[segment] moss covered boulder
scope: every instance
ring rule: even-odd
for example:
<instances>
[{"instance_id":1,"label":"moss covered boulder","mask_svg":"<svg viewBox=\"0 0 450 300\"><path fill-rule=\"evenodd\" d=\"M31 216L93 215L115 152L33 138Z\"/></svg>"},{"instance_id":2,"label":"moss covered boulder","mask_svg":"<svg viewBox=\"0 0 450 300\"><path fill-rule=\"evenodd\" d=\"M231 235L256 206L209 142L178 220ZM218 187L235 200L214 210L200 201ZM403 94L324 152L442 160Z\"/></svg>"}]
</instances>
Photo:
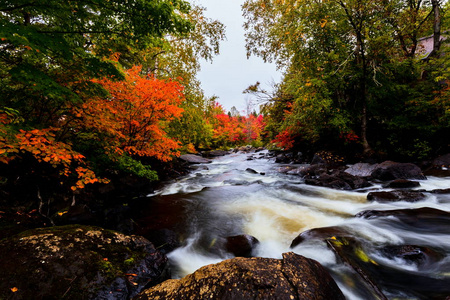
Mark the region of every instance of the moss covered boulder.
<instances>
[{"instance_id":1,"label":"moss covered boulder","mask_svg":"<svg viewBox=\"0 0 450 300\"><path fill-rule=\"evenodd\" d=\"M158 251L154 247L148 240L139 236L129 236L97 227L73 225L30 230L14 236L0 240L0 299L128 299L135 295L143 289L150 287L168 278L167 266L167 258Z\"/></svg>"},{"instance_id":2,"label":"moss covered boulder","mask_svg":"<svg viewBox=\"0 0 450 300\"><path fill-rule=\"evenodd\" d=\"M225 300L234 299L246 300L251 299L312 299L316 300L345 299L337 285L330 275L318 262L290 252L283 254L283 259L260 258L235 258L216 264L206 266L179 280L168 280L139 294L134 300L190 299L194 300L203 299L221 299Z\"/></svg>"}]
</instances>

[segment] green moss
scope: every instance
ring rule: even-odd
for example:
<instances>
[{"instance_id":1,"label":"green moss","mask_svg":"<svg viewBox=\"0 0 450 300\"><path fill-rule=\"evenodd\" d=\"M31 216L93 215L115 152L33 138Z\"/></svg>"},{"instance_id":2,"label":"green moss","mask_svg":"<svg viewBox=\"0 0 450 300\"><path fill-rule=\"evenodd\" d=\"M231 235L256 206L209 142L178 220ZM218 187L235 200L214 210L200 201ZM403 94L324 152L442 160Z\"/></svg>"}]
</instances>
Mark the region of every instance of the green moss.
<instances>
[{"instance_id":1,"label":"green moss","mask_svg":"<svg viewBox=\"0 0 450 300\"><path fill-rule=\"evenodd\" d=\"M104 260L100 260L97 264L98 270L104 275L107 280L111 280L119 276L120 276L121 272L120 268L118 268L118 266L109 261Z\"/></svg>"},{"instance_id":2,"label":"green moss","mask_svg":"<svg viewBox=\"0 0 450 300\"><path fill-rule=\"evenodd\" d=\"M135 264L135 260L132 256L131 258L124 260L124 266L129 268L133 266Z\"/></svg>"}]
</instances>

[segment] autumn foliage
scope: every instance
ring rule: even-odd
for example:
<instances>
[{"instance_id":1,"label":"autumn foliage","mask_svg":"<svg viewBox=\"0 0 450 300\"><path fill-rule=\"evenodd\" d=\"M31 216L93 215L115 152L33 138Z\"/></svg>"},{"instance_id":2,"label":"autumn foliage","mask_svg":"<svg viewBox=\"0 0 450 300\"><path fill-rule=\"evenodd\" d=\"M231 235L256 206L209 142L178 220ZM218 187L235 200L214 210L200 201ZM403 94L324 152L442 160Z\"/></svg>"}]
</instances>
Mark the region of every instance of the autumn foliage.
<instances>
[{"instance_id":1,"label":"autumn foliage","mask_svg":"<svg viewBox=\"0 0 450 300\"><path fill-rule=\"evenodd\" d=\"M219 147L228 146L233 146L245 144L261 143L262 136L265 125L264 120L262 115L251 114L248 116L232 116L231 114L227 114L222 106L216 102L211 110L212 114L209 119L209 122L213 129L213 146Z\"/></svg>"},{"instance_id":2,"label":"autumn foliage","mask_svg":"<svg viewBox=\"0 0 450 300\"><path fill-rule=\"evenodd\" d=\"M113 164L121 162L131 171L137 168L148 170L139 162L135 161L131 157L153 157L162 161L168 161L173 156L178 155L179 143L166 135L165 127L172 119L180 117L183 111L179 106L184 99L183 88L178 82L167 80L160 80L153 77L140 75L141 67L134 67L125 71L125 79L120 81L107 78L93 80L93 82L103 87L109 94L105 97L98 96L87 98L83 103L71 103L65 110L66 114L62 115L54 125L46 128L20 129L21 122L14 122L13 116L5 111L0 112L0 163L8 163L12 160L30 154L37 162L47 164L58 170L60 175L71 183L71 190L82 189L87 184L98 182L107 182L107 178L99 178L91 167L88 156L92 155L88 148L96 148L96 152L110 160ZM83 139L88 140L89 147L81 147ZM129 157L124 161L123 156Z\"/></svg>"},{"instance_id":3,"label":"autumn foliage","mask_svg":"<svg viewBox=\"0 0 450 300\"><path fill-rule=\"evenodd\" d=\"M180 155L176 150L180 147L179 143L167 136L164 127L174 118L180 117L183 110L179 106L184 99L182 86L178 82L166 80L160 80L150 76L140 76L141 68L135 67L126 71L125 80L117 81L107 78L95 81L108 91L110 96L106 98L98 97L91 98L79 107L74 107L73 112L78 118L77 126L83 128L84 131L94 131L106 141L106 151L120 154L124 152L131 156L154 157L163 161L169 161L173 155Z\"/></svg>"}]
</instances>

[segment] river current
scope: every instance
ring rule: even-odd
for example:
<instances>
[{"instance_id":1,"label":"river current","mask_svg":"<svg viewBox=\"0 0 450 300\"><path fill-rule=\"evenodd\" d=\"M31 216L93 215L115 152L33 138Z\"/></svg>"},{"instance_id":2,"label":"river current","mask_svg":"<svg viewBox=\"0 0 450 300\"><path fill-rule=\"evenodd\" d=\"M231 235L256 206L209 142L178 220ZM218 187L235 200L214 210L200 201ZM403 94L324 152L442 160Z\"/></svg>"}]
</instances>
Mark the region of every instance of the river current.
<instances>
[{"instance_id":1,"label":"river current","mask_svg":"<svg viewBox=\"0 0 450 300\"><path fill-rule=\"evenodd\" d=\"M172 223L177 223L178 233L183 239L183 245L168 254L176 277L182 277L205 265L232 258L231 254L215 246L226 237L245 234L256 237L260 242L254 250L253 256L281 258L282 253L291 251L318 261L330 271L347 299L380 299L371 286L347 263L343 262L323 239L312 239L290 249L291 242L301 233L308 229L336 226L358 240L359 258L370 265L368 273L388 299L438 299L442 293L450 295L450 227L448 223L429 227L419 227L414 223L406 223L395 216L372 218L355 217L359 212L370 210L387 210L410 209L426 207L438 209L446 212L450 212L450 195L426 193L426 199L418 202L398 202L380 203L367 201L367 193L377 190L389 190L377 184L363 190L345 191L306 185L300 176L283 174L278 170L285 165L274 163L273 159L266 158L264 152L250 154L238 153L216 158L211 163L197 165L194 171L148 196L158 203L159 214L167 213ZM414 245L435 251L440 256L436 261L420 264L415 261L387 255L381 250L391 245ZM450 188L450 177L430 177L420 181L421 186L415 189L428 190ZM175 202L182 208L179 217L172 209Z\"/></svg>"}]
</instances>

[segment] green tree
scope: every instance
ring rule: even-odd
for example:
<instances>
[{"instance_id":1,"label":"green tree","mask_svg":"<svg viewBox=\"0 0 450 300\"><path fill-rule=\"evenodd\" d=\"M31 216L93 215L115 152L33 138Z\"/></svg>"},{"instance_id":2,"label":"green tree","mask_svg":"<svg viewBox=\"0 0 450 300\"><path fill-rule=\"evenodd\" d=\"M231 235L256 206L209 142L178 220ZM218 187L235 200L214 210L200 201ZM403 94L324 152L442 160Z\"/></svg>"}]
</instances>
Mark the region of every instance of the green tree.
<instances>
[{"instance_id":1,"label":"green tree","mask_svg":"<svg viewBox=\"0 0 450 300\"><path fill-rule=\"evenodd\" d=\"M280 125L276 126L280 133L288 130L304 140L315 142L357 134L364 153L370 153L372 148L371 144L377 144L382 137L377 134L378 129L385 128L386 123L392 124L396 122L388 110L397 111L402 107L410 105L409 101L419 93L420 74L424 67L419 59L419 38L431 30L433 25L433 7L429 2L397 0L387 1L356 0L320 1L295 1L247 0L243 7L246 22L248 55L257 55L268 61L275 61L280 68L284 69L285 75L275 95L290 95L283 98L292 100L279 103L272 101L269 111L279 115L282 109L284 112ZM431 83L427 87L436 90L442 90L444 86ZM402 115L414 124L414 119L400 111Z\"/></svg>"},{"instance_id":2,"label":"green tree","mask_svg":"<svg viewBox=\"0 0 450 300\"><path fill-rule=\"evenodd\" d=\"M180 36L188 34L193 28L190 20L186 17L190 9L189 2L179 0L165 1L140 0L126 1L113 0L109 1L91 0L69 1L41 0L31 1L13 0L0 0L0 88L2 92L0 96L0 162L6 162L12 158L20 158L33 157L42 164L49 163L53 166L62 168L64 176L76 167L79 176L87 178L84 182L94 182L92 170L87 170L89 154L83 152L82 145L76 142L81 136L92 137L92 133L75 130L73 125L80 117L72 112L74 107L81 107L85 100L97 97L107 96L106 91L92 79L106 77L119 80L124 78L118 58L164 43L167 35ZM97 141L93 138L89 140L92 149ZM33 172L41 170L46 169L41 164Z\"/></svg>"}]
</instances>

